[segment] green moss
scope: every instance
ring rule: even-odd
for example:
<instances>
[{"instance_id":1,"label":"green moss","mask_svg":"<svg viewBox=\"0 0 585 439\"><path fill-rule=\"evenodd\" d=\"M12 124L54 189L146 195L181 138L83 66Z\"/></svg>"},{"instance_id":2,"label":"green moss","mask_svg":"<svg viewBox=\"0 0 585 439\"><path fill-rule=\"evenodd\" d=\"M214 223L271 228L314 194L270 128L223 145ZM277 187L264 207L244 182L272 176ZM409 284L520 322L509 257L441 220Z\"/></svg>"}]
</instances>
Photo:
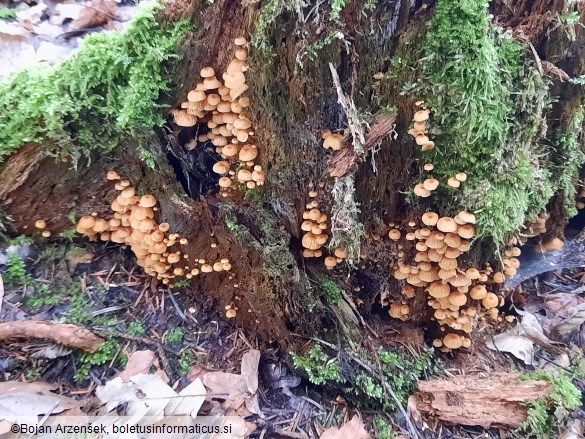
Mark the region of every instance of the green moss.
<instances>
[{"instance_id":1,"label":"green moss","mask_svg":"<svg viewBox=\"0 0 585 439\"><path fill-rule=\"evenodd\" d=\"M123 138L130 138L140 130L148 130L164 121L156 103L162 91L168 88L169 82L168 61L176 56L177 43L188 27L185 22L171 25L158 23L154 17L160 5L150 5L137 16L125 31L94 34L84 39L81 49L69 59L56 67L36 67L19 72L0 83L0 161L26 143L47 141L58 147L57 153L69 155L75 159L92 150L107 152L116 147Z\"/></svg>"},{"instance_id":2,"label":"green moss","mask_svg":"<svg viewBox=\"0 0 585 439\"><path fill-rule=\"evenodd\" d=\"M253 46L264 56L271 56L273 53L273 48L269 41L269 33L277 18L282 14L286 12L295 12L299 17L302 16L302 10L304 3L300 0L294 0L290 1L282 0L269 0L264 3L260 12L256 29L251 41Z\"/></svg>"},{"instance_id":3,"label":"green moss","mask_svg":"<svg viewBox=\"0 0 585 439\"><path fill-rule=\"evenodd\" d=\"M96 353L88 353L84 352L79 355L79 367L74 379L78 382L84 381L89 376L89 372L92 367L98 365L103 365L114 360L119 350L119 344L115 339L111 339L100 345Z\"/></svg>"},{"instance_id":4,"label":"green moss","mask_svg":"<svg viewBox=\"0 0 585 439\"><path fill-rule=\"evenodd\" d=\"M4 7L0 7L0 20L12 20L16 18L17 10L13 8Z\"/></svg>"},{"instance_id":5,"label":"green moss","mask_svg":"<svg viewBox=\"0 0 585 439\"><path fill-rule=\"evenodd\" d=\"M322 349L320 344L315 344L305 355L301 356L291 353L294 364L297 368L303 369L307 374L311 382L318 385L330 383L340 383L345 382L345 378L341 375L341 368L339 361L336 357L329 357Z\"/></svg>"},{"instance_id":6,"label":"green moss","mask_svg":"<svg viewBox=\"0 0 585 439\"><path fill-rule=\"evenodd\" d=\"M435 163L435 173L444 184L433 198L437 208L454 211L464 209L475 211L478 218L477 237L490 236L497 242L504 241L508 233L516 231L530 217L542 210L556 189L550 178L550 173L540 160L542 149L540 134L540 126L544 112L550 104L548 82L537 71L528 48L491 25L487 0L443 0L438 3L422 48L424 56L419 65L420 75L419 82L407 89L424 98L427 105L433 109L431 125L436 145L434 150L425 154L425 160ZM455 190L446 186L446 180L459 172L467 172L468 178L462 188Z\"/></svg>"},{"instance_id":7,"label":"green moss","mask_svg":"<svg viewBox=\"0 0 585 439\"><path fill-rule=\"evenodd\" d=\"M179 328L172 328L166 333L164 337L164 341L168 343L180 343L183 341L184 337L184 332Z\"/></svg>"},{"instance_id":8,"label":"green moss","mask_svg":"<svg viewBox=\"0 0 585 439\"><path fill-rule=\"evenodd\" d=\"M325 297L330 304L335 306L339 306L342 301L342 291L340 286L334 281L330 279L326 278L321 280L320 286L323 293L324 293Z\"/></svg>"},{"instance_id":9,"label":"green moss","mask_svg":"<svg viewBox=\"0 0 585 439\"><path fill-rule=\"evenodd\" d=\"M342 11L345 6L350 3L351 0L332 0L332 3L330 17L333 21L339 22L340 15Z\"/></svg>"},{"instance_id":10,"label":"green moss","mask_svg":"<svg viewBox=\"0 0 585 439\"><path fill-rule=\"evenodd\" d=\"M3 281L7 287L13 287L17 288L34 284L34 280L27 271L25 262L16 251L8 254L6 270L2 275L3 277Z\"/></svg>"},{"instance_id":11,"label":"green moss","mask_svg":"<svg viewBox=\"0 0 585 439\"><path fill-rule=\"evenodd\" d=\"M553 386L553 390L548 396L535 400L527 405L528 411L528 420L515 432L524 437L534 436L539 439L550 438L553 432L555 425L560 425L565 421L569 411L577 408L581 406L581 393L577 387L573 384L570 377L562 372L554 373L542 371L531 372L521 375L521 380L542 380L550 382Z\"/></svg>"}]
</instances>

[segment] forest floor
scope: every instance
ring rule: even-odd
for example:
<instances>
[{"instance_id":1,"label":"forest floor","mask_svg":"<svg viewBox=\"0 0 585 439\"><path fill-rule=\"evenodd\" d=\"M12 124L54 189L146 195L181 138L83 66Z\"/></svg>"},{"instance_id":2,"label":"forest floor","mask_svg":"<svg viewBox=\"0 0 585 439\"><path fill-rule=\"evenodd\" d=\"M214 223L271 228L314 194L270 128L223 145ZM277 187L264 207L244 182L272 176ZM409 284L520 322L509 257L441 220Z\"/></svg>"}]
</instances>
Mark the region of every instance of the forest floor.
<instances>
[{"instance_id":1,"label":"forest floor","mask_svg":"<svg viewBox=\"0 0 585 439\"><path fill-rule=\"evenodd\" d=\"M27 335L0 344L0 381L25 383L46 382L56 384L58 394L75 399L84 411L98 412L105 401L97 398L96 391L132 365L131 369L146 365L146 370L158 372L172 389L183 389L203 374L217 371L238 374L244 353L259 351L257 408L250 410L239 398L221 400L222 410L231 409L255 425L254 437L318 437L328 427L341 425L358 412L373 438L396 438L403 426L400 418L381 411L358 410L348 404L342 395L329 388L312 384L300 370L290 370L282 354L269 345L260 343L228 320L204 295L180 286L170 289L157 286L134 266L129 252L109 244L82 244L61 240L40 245L18 238L3 249L0 260L3 266L4 295L1 299L0 320L5 327L13 322L51 321L78 325L107 340L107 348L91 354L59 344L59 335L45 341ZM477 333L472 351L441 355L437 376L448 378L499 373L561 369L573 374L580 391L585 390L583 351L585 344L582 311L585 305L585 270L573 269L546 273L527 281L510 292L519 310L525 314L523 325L528 324L527 313L535 316L529 327L512 324L496 343L500 351L488 350L483 334ZM505 430L446 424L439 418L420 413L409 399L409 413L419 420L427 437L504 437ZM364 315L369 325L380 333L389 334L400 344L409 345L413 354L425 343L418 331L401 332L400 325L374 315ZM562 421L577 431L583 431L585 412L577 409ZM10 338L4 327L0 327L0 340ZM231 394L238 389L228 387L222 391ZM133 357L148 351L147 359ZM126 408L120 407L117 414L123 414ZM567 434L562 438L579 438Z\"/></svg>"}]
</instances>

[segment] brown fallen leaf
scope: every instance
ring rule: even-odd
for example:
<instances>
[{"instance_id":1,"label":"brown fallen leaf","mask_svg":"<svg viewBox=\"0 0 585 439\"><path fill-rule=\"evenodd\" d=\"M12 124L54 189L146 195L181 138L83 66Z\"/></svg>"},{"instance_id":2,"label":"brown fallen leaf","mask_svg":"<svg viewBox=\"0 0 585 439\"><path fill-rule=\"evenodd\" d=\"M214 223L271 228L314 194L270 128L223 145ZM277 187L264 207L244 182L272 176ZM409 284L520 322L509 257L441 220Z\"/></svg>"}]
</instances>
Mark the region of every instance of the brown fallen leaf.
<instances>
[{"instance_id":1,"label":"brown fallen leaf","mask_svg":"<svg viewBox=\"0 0 585 439\"><path fill-rule=\"evenodd\" d=\"M0 341L9 340L17 338L38 338L49 339L64 345L74 347L94 354L105 340L95 335L87 329L71 324L59 323L50 321L34 320L25 320L0 323Z\"/></svg>"},{"instance_id":2,"label":"brown fallen leaf","mask_svg":"<svg viewBox=\"0 0 585 439\"><path fill-rule=\"evenodd\" d=\"M211 372L204 372L199 375L203 383L209 390L208 399L218 399L223 400L222 407L225 411L234 410L239 414L243 416L251 414L256 414L262 416L256 393L258 386L258 364L260 357L260 352L256 350L252 350L243 355L242 361L241 374L239 375L219 371Z\"/></svg>"},{"instance_id":3,"label":"brown fallen leaf","mask_svg":"<svg viewBox=\"0 0 585 439\"><path fill-rule=\"evenodd\" d=\"M355 415L351 420L339 428L335 427L331 427L326 430L321 434L320 439L370 439L370 436L365 429L363 422L359 416Z\"/></svg>"},{"instance_id":4,"label":"brown fallen leaf","mask_svg":"<svg viewBox=\"0 0 585 439\"><path fill-rule=\"evenodd\" d=\"M127 364L123 372L121 372L119 376L123 382L127 382L134 376L140 374L148 374L155 360L155 355L153 351L147 350L137 351L132 354L128 360Z\"/></svg>"},{"instance_id":5,"label":"brown fallen leaf","mask_svg":"<svg viewBox=\"0 0 585 439\"><path fill-rule=\"evenodd\" d=\"M81 10L79 17L71 23L71 27L73 30L77 30L85 28L90 28L103 25L113 19L117 18L117 9L118 7L116 2L112 0L91 0L86 3L84 9Z\"/></svg>"}]
</instances>

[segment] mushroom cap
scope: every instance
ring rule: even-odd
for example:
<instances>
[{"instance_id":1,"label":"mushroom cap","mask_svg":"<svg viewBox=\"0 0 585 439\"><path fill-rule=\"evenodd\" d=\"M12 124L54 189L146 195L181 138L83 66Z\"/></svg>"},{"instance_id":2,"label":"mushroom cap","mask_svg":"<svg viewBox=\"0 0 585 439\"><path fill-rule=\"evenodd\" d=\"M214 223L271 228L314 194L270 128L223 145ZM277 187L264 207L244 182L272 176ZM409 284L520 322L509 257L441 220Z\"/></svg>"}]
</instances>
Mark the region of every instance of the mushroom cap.
<instances>
[{"instance_id":1,"label":"mushroom cap","mask_svg":"<svg viewBox=\"0 0 585 439\"><path fill-rule=\"evenodd\" d=\"M463 224L475 224L476 222L476 218L474 214L466 211L461 211L456 215L456 219L460 220Z\"/></svg>"},{"instance_id":2,"label":"mushroom cap","mask_svg":"<svg viewBox=\"0 0 585 439\"><path fill-rule=\"evenodd\" d=\"M452 291L448 297L449 302L453 305L460 307L466 304L467 300L467 296L464 294L458 291Z\"/></svg>"},{"instance_id":3,"label":"mushroom cap","mask_svg":"<svg viewBox=\"0 0 585 439\"><path fill-rule=\"evenodd\" d=\"M231 308L226 311L226 317L229 318L235 318L237 315L237 311L235 309Z\"/></svg>"},{"instance_id":4,"label":"mushroom cap","mask_svg":"<svg viewBox=\"0 0 585 439\"><path fill-rule=\"evenodd\" d=\"M330 134L324 138L323 147L323 148L327 149L331 148L333 150L339 150L343 148L344 144L343 139L343 135L339 134Z\"/></svg>"},{"instance_id":5,"label":"mushroom cap","mask_svg":"<svg viewBox=\"0 0 585 439\"><path fill-rule=\"evenodd\" d=\"M251 171L244 169L242 169L238 171L237 176L238 181L243 182L253 181L252 180L252 175Z\"/></svg>"},{"instance_id":6,"label":"mushroom cap","mask_svg":"<svg viewBox=\"0 0 585 439\"><path fill-rule=\"evenodd\" d=\"M430 110L426 109L428 110L420 110L415 113L413 119L416 122L423 122L427 120L428 120L429 116Z\"/></svg>"},{"instance_id":7,"label":"mushroom cap","mask_svg":"<svg viewBox=\"0 0 585 439\"><path fill-rule=\"evenodd\" d=\"M463 224L465 225L461 225L457 228L457 232L460 237L465 239L469 239L473 237L475 232L475 227L471 224Z\"/></svg>"},{"instance_id":8,"label":"mushroom cap","mask_svg":"<svg viewBox=\"0 0 585 439\"><path fill-rule=\"evenodd\" d=\"M421 146L430 143L430 139L424 134L418 134L417 136L416 134L415 140L416 144Z\"/></svg>"},{"instance_id":9,"label":"mushroom cap","mask_svg":"<svg viewBox=\"0 0 585 439\"><path fill-rule=\"evenodd\" d=\"M317 241L317 237L321 235L316 235L310 232L308 232L303 236L302 241L302 245L303 247L311 250L315 250L319 249L322 245Z\"/></svg>"},{"instance_id":10,"label":"mushroom cap","mask_svg":"<svg viewBox=\"0 0 585 439\"><path fill-rule=\"evenodd\" d=\"M90 215L86 215L86 216L81 217L79 221L78 222L78 226L83 229L90 229L94 226L95 222L95 218L94 217Z\"/></svg>"},{"instance_id":11,"label":"mushroom cap","mask_svg":"<svg viewBox=\"0 0 585 439\"><path fill-rule=\"evenodd\" d=\"M347 248L345 247L339 247L335 249L334 254L337 258L339 258L346 259L348 255Z\"/></svg>"},{"instance_id":12,"label":"mushroom cap","mask_svg":"<svg viewBox=\"0 0 585 439\"><path fill-rule=\"evenodd\" d=\"M187 98L188 102L193 103L201 102L206 100L207 95L206 94L203 90L192 90L188 93Z\"/></svg>"},{"instance_id":13,"label":"mushroom cap","mask_svg":"<svg viewBox=\"0 0 585 439\"><path fill-rule=\"evenodd\" d=\"M424 179L423 186L424 188L430 191L436 190L439 185L439 180L438 180L434 178L429 178L425 180Z\"/></svg>"},{"instance_id":14,"label":"mushroom cap","mask_svg":"<svg viewBox=\"0 0 585 439\"><path fill-rule=\"evenodd\" d=\"M419 183L420 184L415 185L414 190L413 190L415 195L422 197L428 197L431 195L431 191L429 191L426 189L425 189L423 185Z\"/></svg>"},{"instance_id":15,"label":"mushroom cap","mask_svg":"<svg viewBox=\"0 0 585 439\"><path fill-rule=\"evenodd\" d=\"M457 334L451 333L447 334L443 337L443 342L444 346L450 349L458 349L462 347L463 343L463 337Z\"/></svg>"},{"instance_id":16,"label":"mushroom cap","mask_svg":"<svg viewBox=\"0 0 585 439\"><path fill-rule=\"evenodd\" d=\"M428 226L432 226L436 225L439 219L439 217L437 213L433 212L427 212L422 215L421 219L423 223L424 224Z\"/></svg>"},{"instance_id":17,"label":"mushroom cap","mask_svg":"<svg viewBox=\"0 0 585 439\"><path fill-rule=\"evenodd\" d=\"M209 78L214 76L215 74L215 72L213 68L208 66L201 69L200 73L201 77L205 78Z\"/></svg>"},{"instance_id":18,"label":"mushroom cap","mask_svg":"<svg viewBox=\"0 0 585 439\"><path fill-rule=\"evenodd\" d=\"M431 163L426 163L423 168L425 169L423 170L430 171L434 169L434 165Z\"/></svg>"},{"instance_id":19,"label":"mushroom cap","mask_svg":"<svg viewBox=\"0 0 585 439\"><path fill-rule=\"evenodd\" d=\"M239 156L238 157L240 161L242 161L246 162L254 160L258 155L258 150L256 146L251 144L247 144L243 146L239 152Z\"/></svg>"},{"instance_id":20,"label":"mushroom cap","mask_svg":"<svg viewBox=\"0 0 585 439\"><path fill-rule=\"evenodd\" d=\"M489 309L497 307L499 303L499 300L496 294L490 292L486 294L482 300L482 305L487 309Z\"/></svg>"},{"instance_id":21,"label":"mushroom cap","mask_svg":"<svg viewBox=\"0 0 585 439\"><path fill-rule=\"evenodd\" d=\"M455 178L454 177L450 177L447 182L448 186L455 188L457 188L460 186L461 182Z\"/></svg>"},{"instance_id":22,"label":"mushroom cap","mask_svg":"<svg viewBox=\"0 0 585 439\"><path fill-rule=\"evenodd\" d=\"M213 165L212 169L215 173L220 174L224 174L228 172L230 168L230 166L228 162L224 161L219 161Z\"/></svg>"},{"instance_id":23,"label":"mushroom cap","mask_svg":"<svg viewBox=\"0 0 585 439\"><path fill-rule=\"evenodd\" d=\"M219 186L223 188L226 188L231 186L232 185L232 181L229 177L225 176L224 176L219 179Z\"/></svg>"},{"instance_id":24,"label":"mushroom cap","mask_svg":"<svg viewBox=\"0 0 585 439\"><path fill-rule=\"evenodd\" d=\"M401 234L400 230L396 229L391 229L388 234L389 238L396 241L396 240L400 239L401 235Z\"/></svg>"},{"instance_id":25,"label":"mushroom cap","mask_svg":"<svg viewBox=\"0 0 585 439\"><path fill-rule=\"evenodd\" d=\"M463 172L459 173L458 172L455 176L456 179L461 182L465 182L467 178L467 174Z\"/></svg>"},{"instance_id":26,"label":"mushroom cap","mask_svg":"<svg viewBox=\"0 0 585 439\"><path fill-rule=\"evenodd\" d=\"M331 256L329 256L325 258L324 262L327 268L332 268L336 266L337 262L336 258Z\"/></svg>"},{"instance_id":27,"label":"mushroom cap","mask_svg":"<svg viewBox=\"0 0 585 439\"><path fill-rule=\"evenodd\" d=\"M154 195L148 194L147 195L143 195L140 199L139 204L141 207L147 208L151 208L155 206L157 201Z\"/></svg>"},{"instance_id":28,"label":"mushroom cap","mask_svg":"<svg viewBox=\"0 0 585 439\"><path fill-rule=\"evenodd\" d=\"M178 126L189 127L193 126L197 124L197 117L188 113L186 110L173 110L173 114L175 122Z\"/></svg>"},{"instance_id":29,"label":"mushroom cap","mask_svg":"<svg viewBox=\"0 0 585 439\"><path fill-rule=\"evenodd\" d=\"M448 297L450 293L450 289L448 285L438 280L433 282L428 286L426 290L429 294L431 296L437 299L444 298Z\"/></svg>"},{"instance_id":30,"label":"mushroom cap","mask_svg":"<svg viewBox=\"0 0 585 439\"><path fill-rule=\"evenodd\" d=\"M242 46L248 43L245 37L238 37L234 39L234 44L238 46Z\"/></svg>"},{"instance_id":31,"label":"mushroom cap","mask_svg":"<svg viewBox=\"0 0 585 439\"><path fill-rule=\"evenodd\" d=\"M46 227L46 221L42 219L40 219L35 222L35 227L39 229L45 229Z\"/></svg>"},{"instance_id":32,"label":"mushroom cap","mask_svg":"<svg viewBox=\"0 0 585 439\"><path fill-rule=\"evenodd\" d=\"M446 233L453 233L457 232L458 225L457 224L453 218L449 217L441 217L437 222L436 226L439 231Z\"/></svg>"},{"instance_id":33,"label":"mushroom cap","mask_svg":"<svg viewBox=\"0 0 585 439\"><path fill-rule=\"evenodd\" d=\"M120 178L119 174L115 171L113 170L111 170L107 172L106 176L107 180L119 180Z\"/></svg>"}]
</instances>

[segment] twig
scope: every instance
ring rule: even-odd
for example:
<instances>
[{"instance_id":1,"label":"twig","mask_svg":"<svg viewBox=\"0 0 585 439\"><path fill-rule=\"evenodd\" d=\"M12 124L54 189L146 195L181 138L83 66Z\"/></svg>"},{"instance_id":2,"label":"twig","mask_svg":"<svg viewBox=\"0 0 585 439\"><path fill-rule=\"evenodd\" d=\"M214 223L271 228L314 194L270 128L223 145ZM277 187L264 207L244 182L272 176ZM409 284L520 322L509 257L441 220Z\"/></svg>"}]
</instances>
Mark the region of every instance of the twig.
<instances>
[{"instance_id":1,"label":"twig","mask_svg":"<svg viewBox=\"0 0 585 439\"><path fill-rule=\"evenodd\" d=\"M184 322L189 323L190 323L187 318L186 316L180 308L173 294L170 289L167 289L168 294L170 298L173 303L178 314Z\"/></svg>"}]
</instances>

